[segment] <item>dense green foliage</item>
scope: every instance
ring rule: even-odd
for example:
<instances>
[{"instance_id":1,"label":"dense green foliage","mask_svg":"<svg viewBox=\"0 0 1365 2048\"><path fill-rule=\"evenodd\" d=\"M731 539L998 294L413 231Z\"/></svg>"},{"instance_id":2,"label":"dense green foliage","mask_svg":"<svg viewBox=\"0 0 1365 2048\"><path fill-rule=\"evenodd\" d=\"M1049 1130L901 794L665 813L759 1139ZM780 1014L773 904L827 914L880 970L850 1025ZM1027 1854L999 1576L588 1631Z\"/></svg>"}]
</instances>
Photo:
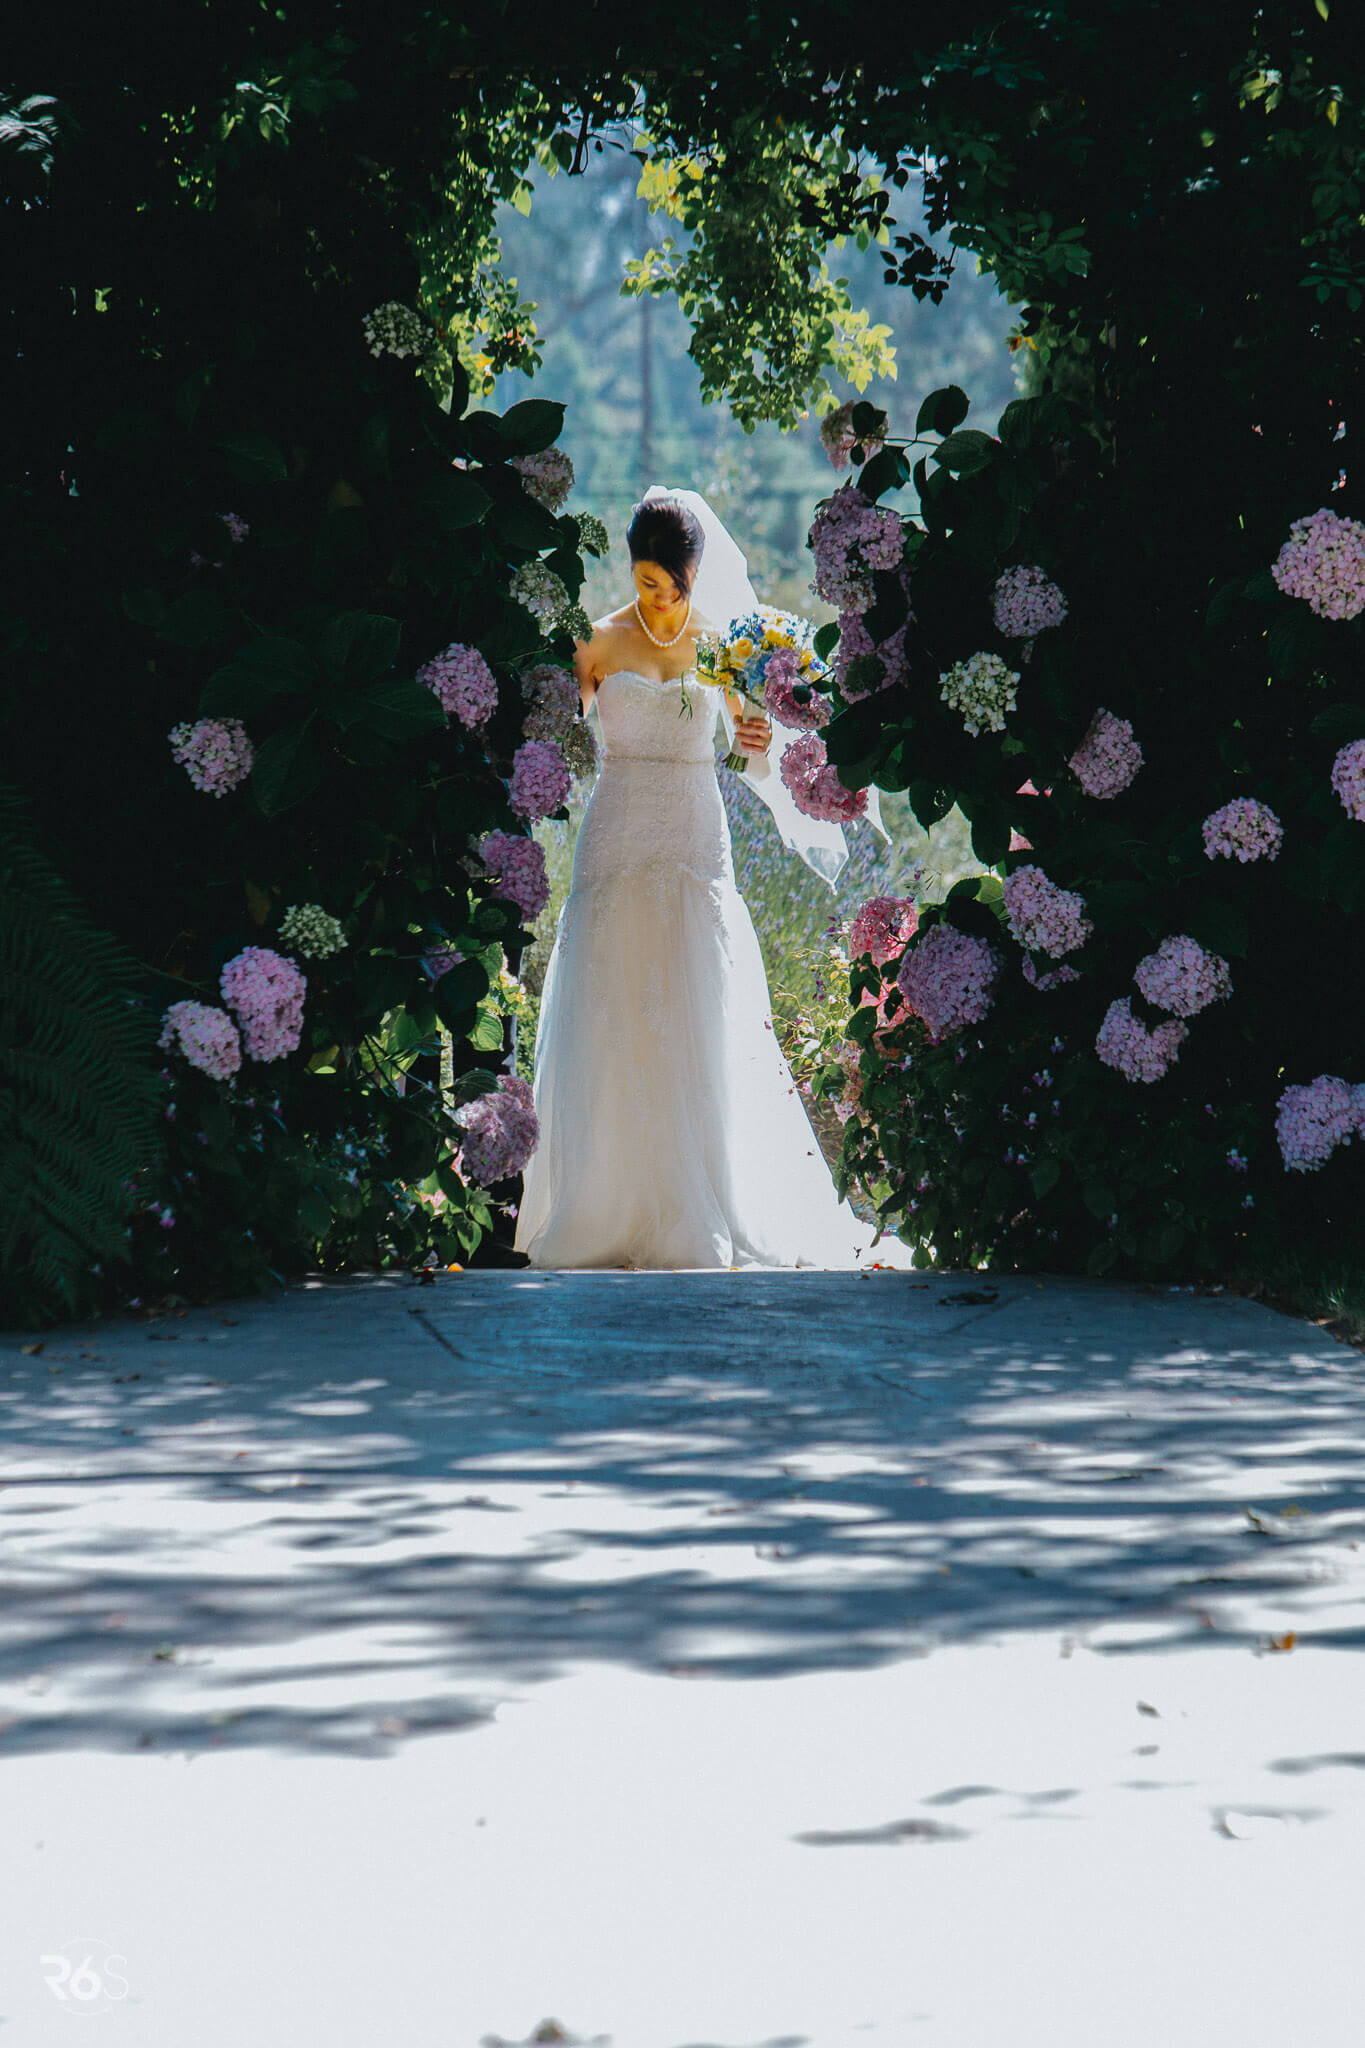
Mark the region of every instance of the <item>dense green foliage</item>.
<instances>
[{"instance_id":1,"label":"dense green foliage","mask_svg":"<svg viewBox=\"0 0 1365 2048\"><path fill-rule=\"evenodd\" d=\"M310 1263L468 1258L493 1222L488 1195L451 1169L452 1110L502 1063L509 1032L490 988L521 943L519 911L495 890L470 849L484 830L521 831L505 782L521 732L523 667L573 645L564 626L548 634L507 589L518 564L546 560L573 598L583 581L578 526L535 503L511 462L554 441L563 408L533 399L503 415L465 411L463 371L446 368L443 406L429 374L437 337L415 358L370 350L364 317L386 301L414 299L413 252L391 233L392 200L381 185L339 178L321 116L345 117L354 94L300 88L286 151L239 123L206 152L170 151L136 95L85 116L23 228L22 356L14 421L23 449L8 488L14 599L7 623L4 746L76 890L137 959L139 993L154 1017L181 998L217 1006L222 966L250 945L292 954L278 927L290 906L314 903L340 923L345 944L325 958L300 958L308 984L299 1051L216 1080L150 1048L172 1089L163 1157L140 1173L133 1269L151 1290L243 1287ZM240 719L255 751L250 781L219 796L195 788L167 744L172 727L201 718ZM476 731L448 716L414 671L452 641L479 647L500 681L499 709ZM433 945L465 955L433 985L421 957ZM87 1275L87 1305L128 1283L106 1271ZM439 1088L442 1038L453 1042L452 1091Z\"/></svg>"},{"instance_id":2,"label":"dense green foliage","mask_svg":"<svg viewBox=\"0 0 1365 2048\"><path fill-rule=\"evenodd\" d=\"M0 789L0 1314L30 1321L77 1308L87 1296L90 1264L127 1260L124 1226L137 1174L158 1157L157 1122L165 1097L152 1072L155 1036L135 995L137 967L114 940L93 926L35 842L25 807L12 791Z\"/></svg>"},{"instance_id":3,"label":"dense green foliage","mask_svg":"<svg viewBox=\"0 0 1365 2048\"><path fill-rule=\"evenodd\" d=\"M590 175L600 157L633 155L665 233L632 281L679 298L704 391L727 397L741 425L795 421L885 365L884 341L836 276L841 237L931 303L967 251L1015 304L1033 398L988 435L953 431L915 471L890 447L862 481L876 499L913 489L910 682L840 711L827 738L847 776L905 791L922 825L959 801L982 862L1007 872L1010 826L1094 915L1081 980L1044 996L1013 977L982 1027L951 1048L906 1041L909 1064L870 1073L847 1159L935 1234L956 1255L1206 1267L1271 1235L1346 1230L1360 1212L1357 1144L1317 1174L1286 1180L1272 1141L1278 1090L1323 1071L1361 1079L1337 978L1359 941L1362 833L1325 784L1334 745L1356 735L1361 622L1320 621L1266 582L1291 521L1323 505L1352 510L1336 437L1360 411L1365 224L1350 10L1323 0L1189 11L1159 0L960 5L859 64L842 9L565 10L530 36L512 4L458 17L286 3L97 20L78 43L35 21L13 45L0 164L11 264L6 676L0 718L6 760L78 900L137 957L149 1013L183 994L213 1001L223 960L274 935L287 905L314 900L344 924L346 947L310 968L305 1041L296 1056L229 1084L179 1073L161 1183L146 1182L134 1255L169 1282L236 1285L308 1260L467 1253L492 1212L450 1173L436 1050L446 1027L458 1078L502 1057L506 1022L491 988L523 939L464 858L472 833L503 824L522 667L548 644L504 595L511 568L540 557L580 591L578 533L530 501L508 459L554 438L554 408L464 418L468 390L540 359L532 314L495 258L498 202L526 205L533 165ZM1094 1060L1096 1022L1159 936L1187 930L1230 959L1234 996L1198 1018L1173 1074L1141 1089ZM1068 623L1036 646L1008 733L971 739L937 699L937 677L954 659L995 648L989 594L1002 567L1038 561L1067 591ZM168 729L206 710L242 717L259 752L250 787L217 800L168 761ZM483 648L505 692L486 742L435 716L415 668L453 639ZM1133 721L1147 757L1137 782L1112 804L1081 802L1064 765L1098 703ZM1282 859L1237 870L1204 859L1199 820L1237 793L1271 802L1286 824ZM421 362L368 354L362 319L386 301L422 306L431 339ZM943 915L998 932L997 878L953 897ZM419 956L439 936L467 955L433 999ZM1022 1105L1046 1069L1046 1142ZM892 629L899 586L886 580L873 618ZM1227 1183L1233 1146L1251 1172Z\"/></svg>"}]
</instances>

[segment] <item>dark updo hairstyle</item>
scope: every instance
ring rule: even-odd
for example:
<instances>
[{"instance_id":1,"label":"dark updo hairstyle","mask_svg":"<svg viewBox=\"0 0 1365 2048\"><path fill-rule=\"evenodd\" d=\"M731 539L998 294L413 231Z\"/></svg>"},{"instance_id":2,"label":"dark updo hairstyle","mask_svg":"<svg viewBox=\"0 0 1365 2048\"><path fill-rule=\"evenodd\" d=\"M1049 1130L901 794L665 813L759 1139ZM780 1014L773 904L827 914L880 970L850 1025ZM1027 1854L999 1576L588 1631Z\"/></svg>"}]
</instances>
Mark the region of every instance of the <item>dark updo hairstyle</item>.
<instances>
[{"instance_id":1,"label":"dark updo hairstyle","mask_svg":"<svg viewBox=\"0 0 1365 2048\"><path fill-rule=\"evenodd\" d=\"M673 577L685 597L690 594L704 549L705 537L700 523L693 513L677 499L649 498L635 505L627 534L627 545L632 563L647 561L656 563Z\"/></svg>"}]
</instances>

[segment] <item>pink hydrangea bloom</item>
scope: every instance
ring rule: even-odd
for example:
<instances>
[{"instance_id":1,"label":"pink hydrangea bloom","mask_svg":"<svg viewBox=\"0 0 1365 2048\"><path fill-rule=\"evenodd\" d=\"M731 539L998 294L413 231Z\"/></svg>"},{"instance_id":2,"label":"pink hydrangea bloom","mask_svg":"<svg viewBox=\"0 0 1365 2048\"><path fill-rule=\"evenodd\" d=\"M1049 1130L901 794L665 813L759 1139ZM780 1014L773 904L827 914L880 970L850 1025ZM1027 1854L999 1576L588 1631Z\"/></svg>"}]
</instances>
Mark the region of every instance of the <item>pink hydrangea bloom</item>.
<instances>
[{"instance_id":1,"label":"pink hydrangea bloom","mask_svg":"<svg viewBox=\"0 0 1365 2048\"><path fill-rule=\"evenodd\" d=\"M462 1132L458 1147L460 1171L466 1180L485 1187L522 1172L539 1142L539 1129L532 1087L517 1075L499 1075L497 1088L458 1108L453 1115Z\"/></svg>"},{"instance_id":2,"label":"pink hydrangea bloom","mask_svg":"<svg viewBox=\"0 0 1365 2048\"><path fill-rule=\"evenodd\" d=\"M508 795L512 808L532 820L547 816L565 802L572 785L572 779L561 748L552 741L528 740L517 749L514 755Z\"/></svg>"},{"instance_id":3,"label":"pink hydrangea bloom","mask_svg":"<svg viewBox=\"0 0 1365 2048\"><path fill-rule=\"evenodd\" d=\"M1188 935L1175 935L1164 939L1157 950L1141 959L1133 978L1141 994L1153 1005L1187 1019L1231 993L1232 986L1229 965L1221 956L1208 952Z\"/></svg>"},{"instance_id":4,"label":"pink hydrangea bloom","mask_svg":"<svg viewBox=\"0 0 1365 2048\"><path fill-rule=\"evenodd\" d=\"M1331 774L1332 787L1349 815L1357 821L1365 822L1365 738L1344 746L1336 755Z\"/></svg>"},{"instance_id":5,"label":"pink hydrangea bloom","mask_svg":"<svg viewBox=\"0 0 1365 2048\"><path fill-rule=\"evenodd\" d=\"M832 467L838 471L848 467L853 449L860 439L853 427L852 418L857 401L851 400L824 416L820 428L820 439ZM886 413L878 414L878 424L871 432L860 438L867 460L884 445L889 422Z\"/></svg>"},{"instance_id":6,"label":"pink hydrangea bloom","mask_svg":"<svg viewBox=\"0 0 1365 2048\"><path fill-rule=\"evenodd\" d=\"M233 544L244 541L250 530L248 522L232 512L218 515L227 528Z\"/></svg>"},{"instance_id":7,"label":"pink hydrangea bloom","mask_svg":"<svg viewBox=\"0 0 1365 2048\"><path fill-rule=\"evenodd\" d=\"M175 761L186 769L194 786L202 792L221 797L240 784L251 772L254 761L254 750L241 722L234 718L218 719L209 718L177 725L168 735Z\"/></svg>"},{"instance_id":8,"label":"pink hydrangea bloom","mask_svg":"<svg viewBox=\"0 0 1365 2048\"><path fill-rule=\"evenodd\" d=\"M1205 819L1202 830L1206 857L1235 858L1242 864L1262 857L1277 858L1283 839L1283 828L1277 816L1268 806L1249 798L1235 798Z\"/></svg>"},{"instance_id":9,"label":"pink hydrangea bloom","mask_svg":"<svg viewBox=\"0 0 1365 2048\"><path fill-rule=\"evenodd\" d=\"M1130 999L1126 997L1110 1003L1096 1040L1096 1052L1101 1060L1125 1075L1130 1081L1151 1083L1162 1078L1176 1059L1179 1047L1188 1034L1188 1024L1174 1019L1150 1030L1132 1015Z\"/></svg>"},{"instance_id":10,"label":"pink hydrangea bloom","mask_svg":"<svg viewBox=\"0 0 1365 2048\"><path fill-rule=\"evenodd\" d=\"M178 1049L192 1066L216 1079L226 1079L241 1067L241 1044L236 1025L224 1010L194 1001L185 1000L174 1003L165 1012L158 1044L162 1049Z\"/></svg>"},{"instance_id":11,"label":"pink hydrangea bloom","mask_svg":"<svg viewBox=\"0 0 1365 2048\"><path fill-rule=\"evenodd\" d=\"M519 472L527 493L553 513L557 513L573 487L575 476L572 460L566 451L555 447L529 455L513 458L511 466Z\"/></svg>"},{"instance_id":12,"label":"pink hydrangea bloom","mask_svg":"<svg viewBox=\"0 0 1365 2048\"><path fill-rule=\"evenodd\" d=\"M1042 569L1034 564L1008 568L998 579L993 591L993 611L996 628L1003 636L1031 638L1041 631L1060 625L1068 614L1067 600L1057 585L1049 580Z\"/></svg>"},{"instance_id":13,"label":"pink hydrangea bloom","mask_svg":"<svg viewBox=\"0 0 1365 2048\"><path fill-rule=\"evenodd\" d=\"M840 1049L838 1058L846 1076L839 1096L833 1100L835 1111L841 1124L846 1123L861 1103L863 1079L861 1065L862 1048L855 1042L847 1040ZM810 1093L809 1084L804 1084L803 1092Z\"/></svg>"},{"instance_id":14,"label":"pink hydrangea bloom","mask_svg":"<svg viewBox=\"0 0 1365 2048\"><path fill-rule=\"evenodd\" d=\"M876 570L893 568L903 559L904 535L898 515L875 505L851 483L838 488L817 512L808 538L815 560L814 594L843 610L866 612L873 600L872 574Z\"/></svg>"},{"instance_id":15,"label":"pink hydrangea bloom","mask_svg":"<svg viewBox=\"0 0 1365 2048\"><path fill-rule=\"evenodd\" d=\"M1321 1169L1338 1144L1349 1142L1354 1135L1365 1136L1365 1086L1352 1086L1336 1076L1322 1075L1307 1085L1289 1085L1279 1099L1275 1131L1286 1169L1299 1172Z\"/></svg>"},{"instance_id":16,"label":"pink hydrangea bloom","mask_svg":"<svg viewBox=\"0 0 1365 2048\"><path fill-rule=\"evenodd\" d=\"M866 813L867 797L865 789L850 793L843 785L835 768L828 762L824 742L812 731L785 748L780 767L781 777L799 811L812 818L839 823L850 822Z\"/></svg>"},{"instance_id":17,"label":"pink hydrangea bloom","mask_svg":"<svg viewBox=\"0 0 1365 2048\"><path fill-rule=\"evenodd\" d=\"M1011 935L1030 951L1042 951L1055 959L1082 946L1092 930L1081 894L1059 888L1037 865L1029 864L1016 869L1003 884L1003 897Z\"/></svg>"},{"instance_id":18,"label":"pink hydrangea bloom","mask_svg":"<svg viewBox=\"0 0 1365 2048\"><path fill-rule=\"evenodd\" d=\"M522 678L522 695L532 705L524 717L523 730L525 738L547 741L561 741L578 718L582 702L579 686L573 674L560 664L541 663L528 670Z\"/></svg>"},{"instance_id":19,"label":"pink hydrangea bloom","mask_svg":"<svg viewBox=\"0 0 1365 2048\"><path fill-rule=\"evenodd\" d=\"M925 1023L932 1044L985 1017L991 1003L1000 959L988 942L942 923L936 924L906 952L895 981L909 1008Z\"/></svg>"},{"instance_id":20,"label":"pink hydrangea bloom","mask_svg":"<svg viewBox=\"0 0 1365 2048\"><path fill-rule=\"evenodd\" d=\"M884 640L874 644L859 610L845 609L838 619L839 639L831 662L833 677L846 701L855 702L872 694L872 689L852 685L848 678L849 667L856 658L874 652L881 658L884 674L873 687L878 691L905 682L908 675L906 640L908 628L913 622L913 610L908 610L906 621ZM910 583L909 564L903 563L899 580L909 603Z\"/></svg>"},{"instance_id":21,"label":"pink hydrangea bloom","mask_svg":"<svg viewBox=\"0 0 1365 2048\"><path fill-rule=\"evenodd\" d=\"M486 869L498 884L497 893L518 905L527 928L533 924L549 900L550 888L543 849L535 839L494 830L479 840L478 853Z\"/></svg>"},{"instance_id":22,"label":"pink hydrangea bloom","mask_svg":"<svg viewBox=\"0 0 1365 2048\"><path fill-rule=\"evenodd\" d=\"M1132 724L1101 708L1096 713L1076 752L1070 758L1069 765L1088 796L1111 800L1130 784L1144 761L1142 747L1134 740Z\"/></svg>"},{"instance_id":23,"label":"pink hydrangea bloom","mask_svg":"<svg viewBox=\"0 0 1365 2048\"><path fill-rule=\"evenodd\" d=\"M794 686L804 680L799 664L799 650L783 647L771 654L764 671L764 704L774 720L790 728L811 731L827 723L833 708L831 700L812 688L809 699L803 703L793 695Z\"/></svg>"},{"instance_id":24,"label":"pink hydrangea bloom","mask_svg":"<svg viewBox=\"0 0 1365 2048\"><path fill-rule=\"evenodd\" d=\"M1271 570L1278 587L1288 595L1305 599L1316 614L1327 619L1348 620L1365 610L1365 525L1321 507L1315 514L1295 520Z\"/></svg>"},{"instance_id":25,"label":"pink hydrangea bloom","mask_svg":"<svg viewBox=\"0 0 1365 2048\"><path fill-rule=\"evenodd\" d=\"M498 686L492 671L484 657L476 648L460 643L453 643L418 668L416 679L431 689L447 713L456 715L467 729L484 724L498 705Z\"/></svg>"},{"instance_id":26,"label":"pink hydrangea bloom","mask_svg":"<svg viewBox=\"0 0 1365 2048\"><path fill-rule=\"evenodd\" d=\"M1078 971L1069 965L1062 964L1043 973L1039 972L1031 956L1026 954L1022 963L1022 971L1026 980L1041 992L1049 992L1066 982L1080 979Z\"/></svg>"},{"instance_id":27,"label":"pink hydrangea bloom","mask_svg":"<svg viewBox=\"0 0 1365 2048\"><path fill-rule=\"evenodd\" d=\"M249 946L225 964L219 981L223 999L238 1019L247 1056L260 1061L271 1061L296 1050L301 1038L306 978L294 961L267 948Z\"/></svg>"},{"instance_id":28,"label":"pink hydrangea bloom","mask_svg":"<svg viewBox=\"0 0 1365 2048\"><path fill-rule=\"evenodd\" d=\"M877 896L864 901L853 919L849 939L849 957L852 962L866 952L879 968L894 955L901 953L918 927L918 911L912 898Z\"/></svg>"}]
</instances>

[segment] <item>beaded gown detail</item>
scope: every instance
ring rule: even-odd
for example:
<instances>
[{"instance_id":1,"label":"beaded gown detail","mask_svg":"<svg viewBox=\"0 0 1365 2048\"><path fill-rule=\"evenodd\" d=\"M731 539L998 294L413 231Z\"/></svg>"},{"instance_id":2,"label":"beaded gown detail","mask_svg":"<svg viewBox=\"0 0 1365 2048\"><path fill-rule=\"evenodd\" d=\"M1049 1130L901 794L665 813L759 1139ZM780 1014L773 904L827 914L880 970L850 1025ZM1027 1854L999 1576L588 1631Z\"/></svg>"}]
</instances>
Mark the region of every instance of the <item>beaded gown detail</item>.
<instances>
[{"instance_id":1,"label":"beaded gown detail","mask_svg":"<svg viewBox=\"0 0 1365 2048\"><path fill-rule=\"evenodd\" d=\"M594 699L601 730L600 768L579 829L568 896L562 908L543 984L534 1060L534 1092L541 1137L525 1171L515 1242L534 1267L694 1268L909 1265L910 1251L888 1233L872 1251L873 1229L841 1202L773 1028L768 984L757 932L735 880L729 824L718 782L716 736L721 693L688 677L663 681L623 669L604 678ZM681 711L684 679L693 715Z\"/></svg>"}]
</instances>

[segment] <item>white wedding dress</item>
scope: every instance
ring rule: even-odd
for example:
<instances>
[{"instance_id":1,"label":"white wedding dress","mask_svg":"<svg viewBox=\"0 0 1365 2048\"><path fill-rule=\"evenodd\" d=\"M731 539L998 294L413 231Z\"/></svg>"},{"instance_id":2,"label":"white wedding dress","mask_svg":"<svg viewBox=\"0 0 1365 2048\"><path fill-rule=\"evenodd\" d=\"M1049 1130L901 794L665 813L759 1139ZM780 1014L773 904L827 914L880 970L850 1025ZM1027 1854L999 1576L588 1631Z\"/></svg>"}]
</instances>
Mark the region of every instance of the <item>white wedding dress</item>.
<instances>
[{"instance_id":1,"label":"white wedding dress","mask_svg":"<svg viewBox=\"0 0 1365 2048\"><path fill-rule=\"evenodd\" d=\"M535 1268L909 1267L911 1251L889 1233L872 1249L874 1230L841 1202L773 1028L767 978L755 926L735 881L729 825L718 782L716 739L720 692L687 676L692 715L683 714L681 685L624 670L607 675L595 695L602 763L577 835L570 893L562 908L543 984L533 1070L540 1141L525 1171L514 1243Z\"/></svg>"}]
</instances>

